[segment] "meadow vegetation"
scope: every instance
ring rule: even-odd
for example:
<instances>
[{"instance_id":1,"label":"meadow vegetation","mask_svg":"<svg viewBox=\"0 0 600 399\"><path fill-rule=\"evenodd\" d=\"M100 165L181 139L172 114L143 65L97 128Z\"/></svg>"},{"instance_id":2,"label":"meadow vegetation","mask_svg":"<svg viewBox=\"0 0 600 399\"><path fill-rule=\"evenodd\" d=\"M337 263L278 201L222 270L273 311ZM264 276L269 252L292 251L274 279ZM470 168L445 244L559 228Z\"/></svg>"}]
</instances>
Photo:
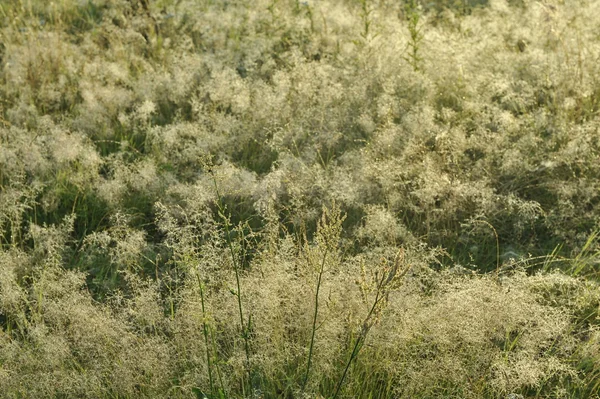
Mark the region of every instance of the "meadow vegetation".
<instances>
[{"instance_id":1,"label":"meadow vegetation","mask_svg":"<svg viewBox=\"0 0 600 399\"><path fill-rule=\"evenodd\" d=\"M4 0L0 2L0 398L512 398L594 398L600 393L600 0L54 0Z\"/></svg>"}]
</instances>

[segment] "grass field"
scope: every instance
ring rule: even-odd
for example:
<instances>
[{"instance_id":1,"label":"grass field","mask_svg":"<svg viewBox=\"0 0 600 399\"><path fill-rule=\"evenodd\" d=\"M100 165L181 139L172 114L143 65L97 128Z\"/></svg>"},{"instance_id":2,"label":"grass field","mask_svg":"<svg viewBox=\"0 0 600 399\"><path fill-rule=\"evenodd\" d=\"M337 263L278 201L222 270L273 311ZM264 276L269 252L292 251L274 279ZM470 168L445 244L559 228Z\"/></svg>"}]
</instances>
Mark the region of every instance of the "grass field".
<instances>
[{"instance_id":1,"label":"grass field","mask_svg":"<svg viewBox=\"0 0 600 399\"><path fill-rule=\"evenodd\" d=\"M0 398L252 398L319 399L434 398L599 398L600 383L600 0L63 0L0 0Z\"/></svg>"}]
</instances>

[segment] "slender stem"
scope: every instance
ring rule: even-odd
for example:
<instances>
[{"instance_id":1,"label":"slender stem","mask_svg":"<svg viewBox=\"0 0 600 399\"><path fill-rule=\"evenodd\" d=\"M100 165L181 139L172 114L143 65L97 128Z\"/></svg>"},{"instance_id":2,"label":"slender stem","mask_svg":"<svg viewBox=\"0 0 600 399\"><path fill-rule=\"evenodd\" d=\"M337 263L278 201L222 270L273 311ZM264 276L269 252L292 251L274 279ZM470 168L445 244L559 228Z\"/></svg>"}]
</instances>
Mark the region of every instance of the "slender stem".
<instances>
[{"instance_id":1,"label":"slender stem","mask_svg":"<svg viewBox=\"0 0 600 399\"><path fill-rule=\"evenodd\" d=\"M381 294L382 294L382 289L385 283L385 274L377 284L377 290L375 299L371 308L364 321L360 332L357 338L349 359L345 367L343 374L338 383L336 390L332 399L336 399L339 393L344 381L348 371L354 359L358 356L359 352L362 347L361 343L366 339L366 336L372 324L370 324L372 315L375 313L376 308L380 301L384 298Z\"/></svg>"},{"instance_id":2,"label":"slender stem","mask_svg":"<svg viewBox=\"0 0 600 399\"><path fill-rule=\"evenodd\" d=\"M342 376L338 383L336 390L332 399L336 399L339 393L344 380L351 364L355 357L357 356L361 346L359 347L360 344L363 339L362 332L357 339L353 348L350 359L347 363Z\"/></svg>"},{"instance_id":3,"label":"slender stem","mask_svg":"<svg viewBox=\"0 0 600 399\"><path fill-rule=\"evenodd\" d=\"M221 372L219 367L217 355L217 351L214 333L211 329L210 334L211 332L211 338L213 349L213 356L215 357L216 361L215 368L216 366L217 376L219 381L221 397L226 393L223 381Z\"/></svg>"},{"instance_id":4,"label":"slender stem","mask_svg":"<svg viewBox=\"0 0 600 399\"><path fill-rule=\"evenodd\" d=\"M206 317L203 286L199 275L197 275L201 299L201 305L203 320L203 333L205 341L207 362L208 372L209 378L209 382L211 394L214 398L214 388L212 375L212 371L210 350L208 334L208 327L206 321Z\"/></svg>"},{"instance_id":5,"label":"slender stem","mask_svg":"<svg viewBox=\"0 0 600 399\"><path fill-rule=\"evenodd\" d=\"M303 383L302 390L304 390L308 381L313 353L317 319L318 314L319 302L319 295L322 278L323 273L326 259L328 252L328 246L326 245L319 271L315 296L315 305L313 318L311 339L309 348L309 352L306 371Z\"/></svg>"},{"instance_id":6,"label":"slender stem","mask_svg":"<svg viewBox=\"0 0 600 399\"><path fill-rule=\"evenodd\" d=\"M240 319L240 323L242 332L242 336L244 340L244 346L247 364L248 369L249 368L250 356L248 337L248 332L244 322L244 317L243 312L241 290L239 267L238 263L236 260L235 251L231 239L231 233L229 221L229 217L225 216L224 211L226 210L222 200L214 174L212 176L218 200L217 205L219 209L219 216L223 219L226 235L226 239L234 268L237 290L236 294Z\"/></svg>"},{"instance_id":7,"label":"slender stem","mask_svg":"<svg viewBox=\"0 0 600 399\"><path fill-rule=\"evenodd\" d=\"M235 254L231 240L230 233L229 222L228 218L224 217L225 223L225 227L229 249L234 267L236 282L236 286L237 290L236 294L240 319L241 327L244 340L245 351L247 360L249 363L249 353L248 332L244 322L244 319L242 303L241 286L240 279L239 266Z\"/></svg>"}]
</instances>

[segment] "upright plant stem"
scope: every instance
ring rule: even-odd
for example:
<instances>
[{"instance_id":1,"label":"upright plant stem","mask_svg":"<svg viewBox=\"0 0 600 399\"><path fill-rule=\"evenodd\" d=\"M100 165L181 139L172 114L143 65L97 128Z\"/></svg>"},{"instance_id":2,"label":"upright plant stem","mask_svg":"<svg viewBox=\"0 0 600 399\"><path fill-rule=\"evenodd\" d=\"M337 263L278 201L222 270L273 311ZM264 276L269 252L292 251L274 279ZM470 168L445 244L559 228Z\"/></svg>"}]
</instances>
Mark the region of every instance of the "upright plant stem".
<instances>
[{"instance_id":1,"label":"upright plant stem","mask_svg":"<svg viewBox=\"0 0 600 399\"><path fill-rule=\"evenodd\" d=\"M210 331L212 345L213 349L213 353L216 360L215 369L216 367L217 377L219 382L220 390L220 394L219 398L224 396L226 392L222 377L221 371L219 367L217 353L217 348L216 341L213 330Z\"/></svg>"},{"instance_id":2,"label":"upright plant stem","mask_svg":"<svg viewBox=\"0 0 600 399\"><path fill-rule=\"evenodd\" d=\"M205 341L207 362L210 389L212 398L214 396L214 387L212 375L212 371L210 350L208 334L208 327L206 321L205 304L204 299L203 286L199 275L196 276L198 281L201 299L201 307L203 319L203 333Z\"/></svg>"},{"instance_id":3,"label":"upright plant stem","mask_svg":"<svg viewBox=\"0 0 600 399\"><path fill-rule=\"evenodd\" d=\"M349 360L347 363L342 376L339 381L332 399L336 399L339 393L342 386L344 380L351 364L355 357L357 356L360 349L360 344L362 340L362 336L359 335L359 336L356 341L354 346Z\"/></svg>"},{"instance_id":4,"label":"upright plant stem","mask_svg":"<svg viewBox=\"0 0 600 399\"><path fill-rule=\"evenodd\" d=\"M231 232L229 222L229 218L224 214L225 208L222 201L222 198L219 192L216 178L212 175L215 188L218 200L219 215L223 219L226 235L226 239L230 253L234 269L236 281L236 287L237 289L236 294L240 319L240 323L242 332L242 336L244 340L244 346L247 364L247 368L249 368L250 358L248 330L245 325L243 312L239 267L231 239Z\"/></svg>"},{"instance_id":5,"label":"upright plant stem","mask_svg":"<svg viewBox=\"0 0 600 399\"><path fill-rule=\"evenodd\" d=\"M314 346L314 342L316 330L319 302L319 295L322 278L324 270L325 263L328 251L328 246L326 246L322 261L320 267L317 282L315 297L315 305L313 318L311 339L309 349L309 353L307 363L307 367L303 383L302 390L304 390L308 381L310 370L313 352Z\"/></svg>"},{"instance_id":6,"label":"upright plant stem","mask_svg":"<svg viewBox=\"0 0 600 399\"><path fill-rule=\"evenodd\" d=\"M377 284L377 290L375 299L371 308L364 321L360 332L357 338L350 356L343 373L337 385L336 390L332 398L332 399L336 399L340 391L348 371L353 361L357 358L363 343L372 324L372 318L375 313L377 306L384 298L382 295L384 286L387 282L384 275Z\"/></svg>"},{"instance_id":7,"label":"upright plant stem","mask_svg":"<svg viewBox=\"0 0 600 399\"><path fill-rule=\"evenodd\" d=\"M247 360L249 363L249 350L248 333L247 329L245 325L243 311L240 279L238 262L237 262L230 235L229 220L224 217L225 221L225 227L229 249L234 267L236 282L236 286L237 290L236 294L240 319L241 327L245 345L245 351Z\"/></svg>"}]
</instances>

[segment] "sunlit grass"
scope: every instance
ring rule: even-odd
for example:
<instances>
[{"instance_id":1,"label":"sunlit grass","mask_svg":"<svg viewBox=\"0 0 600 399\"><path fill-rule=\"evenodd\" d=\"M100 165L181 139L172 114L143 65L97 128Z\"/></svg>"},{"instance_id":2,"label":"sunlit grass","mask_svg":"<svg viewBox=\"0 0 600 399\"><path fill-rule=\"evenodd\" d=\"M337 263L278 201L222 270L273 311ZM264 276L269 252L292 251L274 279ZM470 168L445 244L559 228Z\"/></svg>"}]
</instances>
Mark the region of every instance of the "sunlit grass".
<instances>
[{"instance_id":1,"label":"sunlit grass","mask_svg":"<svg viewBox=\"0 0 600 399\"><path fill-rule=\"evenodd\" d=\"M8 0L0 4L0 398L370 398L582 398L600 395L599 273L600 263L600 134L600 37L597 29L598 1L514 1L260 0L256 1L168 0Z\"/></svg>"}]
</instances>

